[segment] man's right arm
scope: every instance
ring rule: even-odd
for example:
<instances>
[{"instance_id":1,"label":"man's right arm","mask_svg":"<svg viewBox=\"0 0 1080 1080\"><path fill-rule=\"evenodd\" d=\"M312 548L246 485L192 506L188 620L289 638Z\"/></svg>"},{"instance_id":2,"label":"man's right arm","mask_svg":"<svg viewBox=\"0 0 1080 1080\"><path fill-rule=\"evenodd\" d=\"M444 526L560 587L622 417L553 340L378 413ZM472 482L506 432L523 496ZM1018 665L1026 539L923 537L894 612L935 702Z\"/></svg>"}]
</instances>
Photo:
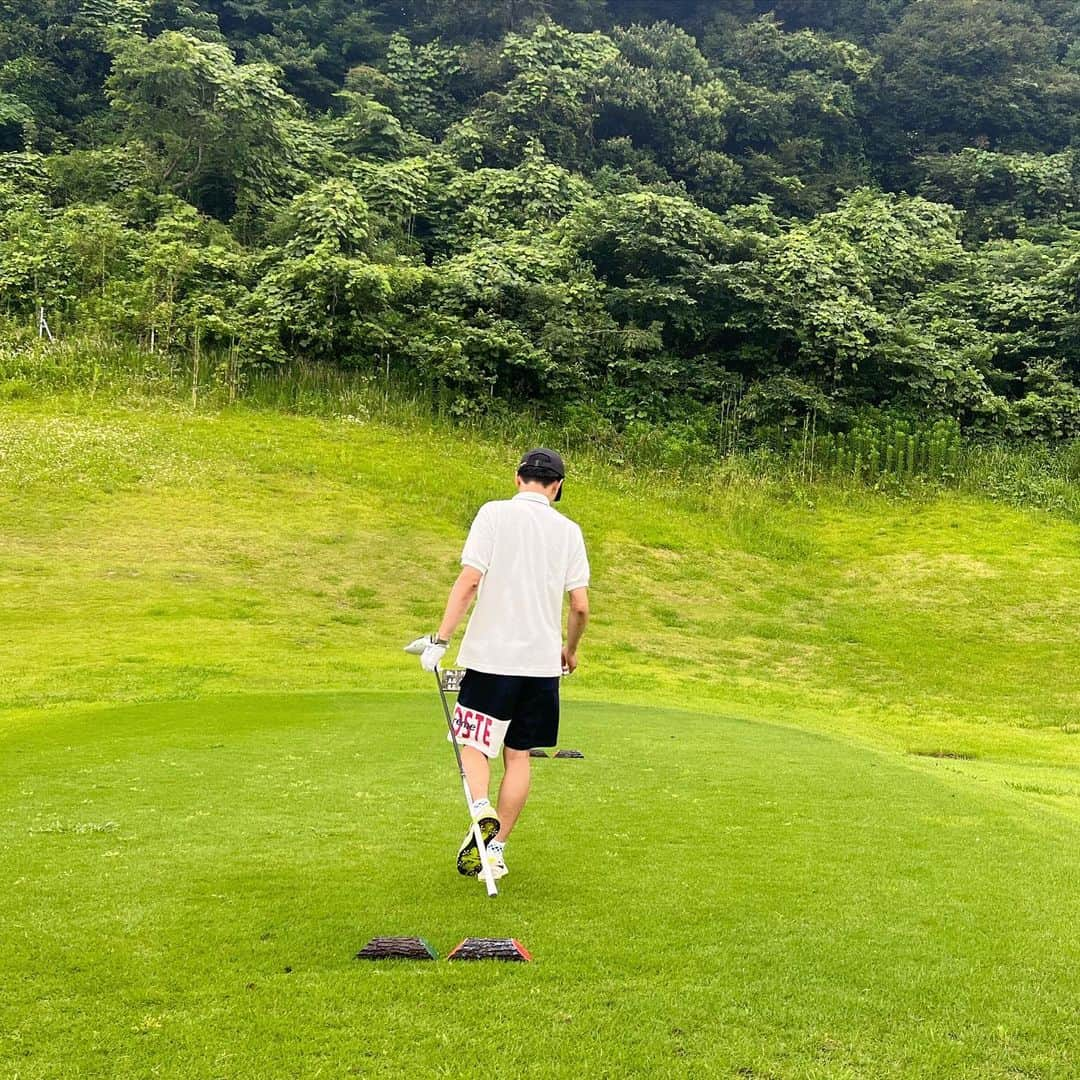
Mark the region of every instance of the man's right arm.
<instances>
[{"instance_id":1,"label":"man's right arm","mask_svg":"<svg viewBox=\"0 0 1080 1080\"><path fill-rule=\"evenodd\" d=\"M449 641L466 613L476 594L483 576L479 569L467 564L462 569L450 593L441 623L436 635L440 640Z\"/></svg>"},{"instance_id":2,"label":"man's right arm","mask_svg":"<svg viewBox=\"0 0 1080 1080\"><path fill-rule=\"evenodd\" d=\"M462 569L450 592L442 620L437 631L437 637L442 640L449 641L468 610L478 591L481 582L490 564L494 549L495 529L492 504L484 504L475 516L462 552Z\"/></svg>"},{"instance_id":3,"label":"man's right arm","mask_svg":"<svg viewBox=\"0 0 1080 1080\"><path fill-rule=\"evenodd\" d=\"M562 665L565 673L570 674L578 667L577 650L589 619L588 587L580 587L570 591L569 596L570 605L569 609L566 644L562 653Z\"/></svg>"}]
</instances>

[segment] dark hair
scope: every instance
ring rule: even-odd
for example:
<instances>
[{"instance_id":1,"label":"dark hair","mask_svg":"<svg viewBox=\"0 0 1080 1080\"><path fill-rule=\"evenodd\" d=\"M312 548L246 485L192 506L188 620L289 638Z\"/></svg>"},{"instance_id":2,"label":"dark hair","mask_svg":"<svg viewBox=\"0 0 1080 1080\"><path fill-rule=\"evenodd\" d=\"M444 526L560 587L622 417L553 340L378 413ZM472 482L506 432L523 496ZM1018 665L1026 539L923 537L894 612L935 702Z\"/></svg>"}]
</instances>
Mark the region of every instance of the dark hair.
<instances>
[{"instance_id":1,"label":"dark hair","mask_svg":"<svg viewBox=\"0 0 1080 1080\"><path fill-rule=\"evenodd\" d=\"M538 482L545 486L549 486L561 480L563 478L548 469L526 466L519 469L517 475L527 482Z\"/></svg>"}]
</instances>

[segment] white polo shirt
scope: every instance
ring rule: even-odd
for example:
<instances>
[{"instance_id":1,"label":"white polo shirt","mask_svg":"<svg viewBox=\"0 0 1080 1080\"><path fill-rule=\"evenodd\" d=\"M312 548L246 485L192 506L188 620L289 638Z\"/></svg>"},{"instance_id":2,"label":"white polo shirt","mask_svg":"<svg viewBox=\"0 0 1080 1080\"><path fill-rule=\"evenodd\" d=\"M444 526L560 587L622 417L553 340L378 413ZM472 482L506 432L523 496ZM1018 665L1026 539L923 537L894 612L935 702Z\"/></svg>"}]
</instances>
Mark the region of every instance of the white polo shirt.
<instances>
[{"instance_id":1,"label":"white polo shirt","mask_svg":"<svg viewBox=\"0 0 1080 1080\"><path fill-rule=\"evenodd\" d=\"M509 500L490 502L481 507L472 524L461 558L462 565L474 567L484 575L457 660L459 666L494 674L550 677L561 675L562 607L564 593L588 585L590 571L581 529L555 509L541 492L522 492Z\"/></svg>"}]
</instances>

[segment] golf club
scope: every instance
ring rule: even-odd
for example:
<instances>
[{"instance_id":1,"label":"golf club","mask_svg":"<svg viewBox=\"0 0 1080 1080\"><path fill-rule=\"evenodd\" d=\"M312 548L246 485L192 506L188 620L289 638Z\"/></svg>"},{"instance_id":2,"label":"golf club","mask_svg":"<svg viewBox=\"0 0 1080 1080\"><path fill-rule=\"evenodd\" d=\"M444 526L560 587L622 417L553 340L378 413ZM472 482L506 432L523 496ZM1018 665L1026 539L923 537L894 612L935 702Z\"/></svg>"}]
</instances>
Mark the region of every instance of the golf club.
<instances>
[{"instance_id":1,"label":"golf club","mask_svg":"<svg viewBox=\"0 0 1080 1080\"><path fill-rule=\"evenodd\" d=\"M465 796L467 806L471 818L473 800L463 765L460 749L455 734L450 710L443 684L442 673L436 665L435 675L443 708ZM497 896L498 892L488 859L486 845L478 822L473 820L472 829L478 848L481 860L482 874L489 898Z\"/></svg>"}]
</instances>

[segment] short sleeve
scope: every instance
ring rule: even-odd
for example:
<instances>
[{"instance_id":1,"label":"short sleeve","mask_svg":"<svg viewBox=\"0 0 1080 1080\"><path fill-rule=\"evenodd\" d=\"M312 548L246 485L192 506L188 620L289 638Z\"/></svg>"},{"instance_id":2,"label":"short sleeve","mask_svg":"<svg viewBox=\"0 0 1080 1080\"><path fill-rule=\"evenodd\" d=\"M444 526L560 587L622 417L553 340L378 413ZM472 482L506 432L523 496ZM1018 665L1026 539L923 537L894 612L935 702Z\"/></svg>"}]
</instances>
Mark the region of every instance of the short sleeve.
<instances>
[{"instance_id":1,"label":"short sleeve","mask_svg":"<svg viewBox=\"0 0 1080 1080\"><path fill-rule=\"evenodd\" d=\"M462 566L470 566L486 574L490 566L495 542L495 520L489 503L485 504L478 512L473 522L461 555Z\"/></svg>"},{"instance_id":2,"label":"short sleeve","mask_svg":"<svg viewBox=\"0 0 1080 1080\"><path fill-rule=\"evenodd\" d=\"M581 530L575 527L570 545L565 581L565 592L589 586L590 569Z\"/></svg>"}]
</instances>

